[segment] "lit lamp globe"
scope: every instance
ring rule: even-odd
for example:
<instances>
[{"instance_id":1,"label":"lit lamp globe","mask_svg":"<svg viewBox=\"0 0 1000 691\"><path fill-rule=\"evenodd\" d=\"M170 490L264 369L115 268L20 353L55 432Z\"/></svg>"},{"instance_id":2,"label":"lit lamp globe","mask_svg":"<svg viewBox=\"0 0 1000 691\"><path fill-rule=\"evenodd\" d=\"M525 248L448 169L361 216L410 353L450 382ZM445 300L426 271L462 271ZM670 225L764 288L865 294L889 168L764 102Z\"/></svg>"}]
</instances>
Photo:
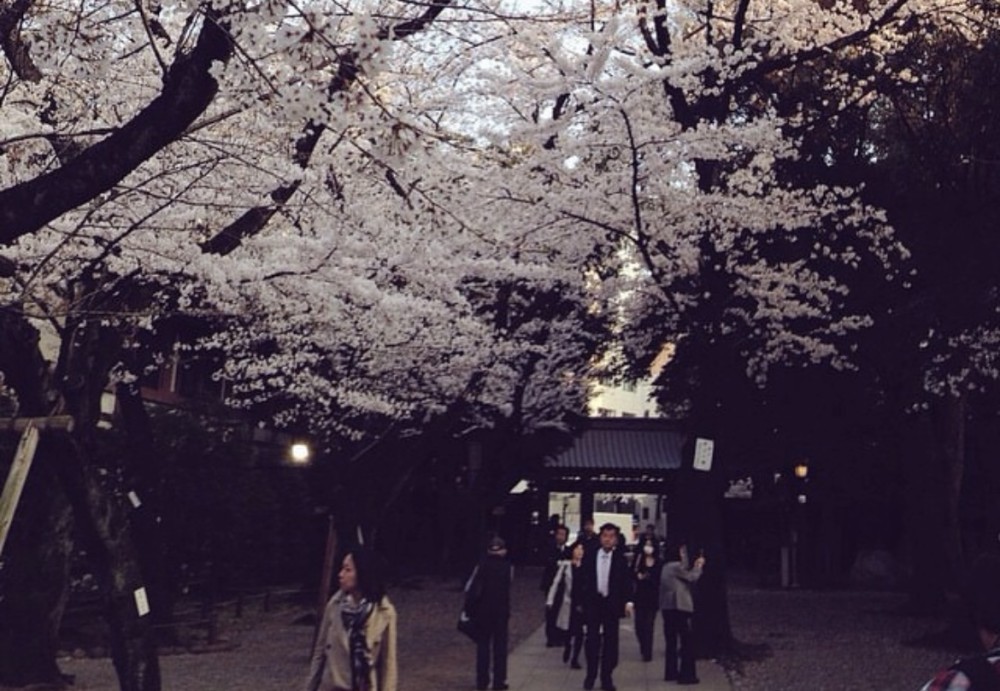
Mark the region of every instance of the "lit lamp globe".
<instances>
[{"instance_id":1,"label":"lit lamp globe","mask_svg":"<svg viewBox=\"0 0 1000 691\"><path fill-rule=\"evenodd\" d=\"M806 481L808 474L808 466L805 461L801 461L794 466L794 473L796 477L804 482ZM806 504L808 499L804 491L798 493L797 500L799 504Z\"/></svg>"},{"instance_id":2,"label":"lit lamp globe","mask_svg":"<svg viewBox=\"0 0 1000 691\"><path fill-rule=\"evenodd\" d=\"M290 450L290 456L293 463L298 464L303 464L307 463L311 455L309 444L298 442L291 445Z\"/></svg>"}]
</instances>

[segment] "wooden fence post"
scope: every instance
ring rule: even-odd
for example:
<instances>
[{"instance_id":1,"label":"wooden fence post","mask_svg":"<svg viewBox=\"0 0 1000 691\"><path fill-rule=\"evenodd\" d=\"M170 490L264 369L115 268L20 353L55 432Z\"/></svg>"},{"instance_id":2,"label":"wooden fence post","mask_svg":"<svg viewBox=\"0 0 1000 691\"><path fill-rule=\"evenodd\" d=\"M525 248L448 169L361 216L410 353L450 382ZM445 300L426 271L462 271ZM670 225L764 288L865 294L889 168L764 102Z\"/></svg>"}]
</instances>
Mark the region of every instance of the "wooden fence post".
<instances>
[{"instance_id":1,"label":"wooden fence post","mask_svg":"<svg viewBox=\"0 0 1000 691\"><path fill-rule=\"evenodd\" d=\"M74 424L72 416L58 416L31 418L0 418L0 431L21 431L22 435L2 493L0 493L0 557L11 526L16 509L32 463L39 439L40 430L52 429L68 432L72 431Z\"/></svg>"},{"instance_id":2,"label":"wooden fence post","mask_svg":"<svg viewBox=\"0 0 1000 691\"><path fill-rule=\"evenodd\" d=\"M33 460L39 437L38 429L33 424L28 424L25 428L22 435L2 493L0 497L0 556L2 556L4 545L8 536L15 512Z\"/></svg>"}]
</instances>

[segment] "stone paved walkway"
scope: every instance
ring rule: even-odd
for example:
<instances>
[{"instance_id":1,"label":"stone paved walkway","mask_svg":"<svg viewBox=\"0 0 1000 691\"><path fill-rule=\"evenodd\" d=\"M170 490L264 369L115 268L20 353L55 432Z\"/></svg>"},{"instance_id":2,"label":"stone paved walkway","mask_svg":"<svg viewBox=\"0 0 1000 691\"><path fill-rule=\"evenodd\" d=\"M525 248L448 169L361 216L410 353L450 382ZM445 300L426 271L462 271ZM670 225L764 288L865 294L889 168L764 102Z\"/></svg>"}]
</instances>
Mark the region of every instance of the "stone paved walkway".
<instances>
[{"instance_id":1,"label":"stone paved walkway","mask_svg":"<svg viewBox=\"0 0 1000 691\"><path fill-rule=\"evenodd\" d=\"M732 688L722 667L712 661L700 660L697 667L700 684L696 686L683 686L663 680L663 663L664 647L662 636L658 636L653 662L642 662L631 619L622 620L620 635L620 661L614 673L615 686L621 691L667 691L671 689L696 689L700 691L731 691ZM509 684L511 691L581 691L585 670L574 670L562 662L562 648L545 648L544 625L511 652L509 660Z\"/></svg>"}]
</instances>

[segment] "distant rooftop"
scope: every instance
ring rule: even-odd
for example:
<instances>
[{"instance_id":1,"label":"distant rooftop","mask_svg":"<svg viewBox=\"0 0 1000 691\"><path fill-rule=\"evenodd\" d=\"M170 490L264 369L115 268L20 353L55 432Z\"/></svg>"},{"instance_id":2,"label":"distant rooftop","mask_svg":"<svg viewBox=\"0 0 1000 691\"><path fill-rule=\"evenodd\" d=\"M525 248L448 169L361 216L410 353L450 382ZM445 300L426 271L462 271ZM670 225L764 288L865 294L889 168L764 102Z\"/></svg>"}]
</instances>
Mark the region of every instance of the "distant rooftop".
<instances>
[{"instance_id":1,"label":"distant rooftop","mask_svg":"<svg viewBox=\"0 0 1000 691\"><path fill-rule=\"evenodd\" d=\"M555 457L550 457L545 464L546 469L558 472L576 470L593 472L616 471L661 471L681 468L682 448L687 436L678 431L669 421L653 418L588 418L585 429L570 448Z\"/></svg>"}]
</instances>

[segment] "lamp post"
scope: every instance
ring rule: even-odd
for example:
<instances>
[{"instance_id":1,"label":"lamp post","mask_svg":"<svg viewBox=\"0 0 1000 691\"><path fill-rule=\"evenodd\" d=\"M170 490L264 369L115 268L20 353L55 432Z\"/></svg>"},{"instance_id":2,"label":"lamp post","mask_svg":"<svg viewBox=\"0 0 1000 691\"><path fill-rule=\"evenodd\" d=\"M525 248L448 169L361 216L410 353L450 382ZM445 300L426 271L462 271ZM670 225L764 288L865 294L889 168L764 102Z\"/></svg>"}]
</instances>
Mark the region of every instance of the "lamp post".
<instances>
[{"instance_id":1,"label":"lamp post","mask_svg":"<svg viewBox=\"0 0 1000 691\"><path fill-rule=\"evenodd\" d=\"M317 597L317 622L313 637L318 634L320 624L322 620L333 583L335 569L333 561L338 545L338 537L333 514L329 513L327 517L326 538ZM286 458L288 463L296 467L305 467L312 461L313 451L311 445L305 440L292 441L288 446Z\"/></svg>"},{"instance_id":2,"label":"lamp post","mask_svg":"<svg viewBox=\"0 0 1000 691\"><path fill-rule=\"evenodd\" d=\"M796 463L793 469L796 480L795 486L796 504L792 507L793 515L791 531L792 552L791 577L791 588L799 588L799 550L800 532L802 511L808 499L805 489L808 478L809 469L807 461L803 459Z\"/></svg>"}]
</instances>

